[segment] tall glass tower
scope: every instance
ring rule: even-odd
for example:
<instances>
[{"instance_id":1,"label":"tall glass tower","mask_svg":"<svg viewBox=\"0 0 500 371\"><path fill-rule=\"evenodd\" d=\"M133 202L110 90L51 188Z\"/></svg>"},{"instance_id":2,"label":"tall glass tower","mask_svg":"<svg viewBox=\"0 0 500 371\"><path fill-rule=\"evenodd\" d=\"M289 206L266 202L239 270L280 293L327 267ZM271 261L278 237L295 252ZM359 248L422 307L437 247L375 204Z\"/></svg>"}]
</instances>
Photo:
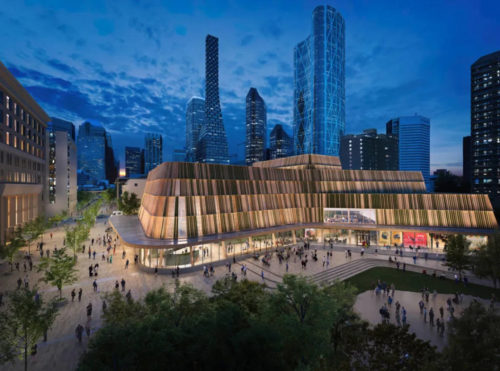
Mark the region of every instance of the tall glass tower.
<instances>
[{"instance_id":1,"label":"tall glass tower","mask_svg":"<svg viewBox=\"0 0 500 371\"><path fill-rule=\"evenodd\" d=\"M251 87L246 97L246 136L245 151L246 165L251 166L254 162L265 160L266 144L266 134L267 130L266 117L266 109L264 101L256 89Z\"/></svg>"},{"instance_id":2,"label":"tall glass tower","mask_svg":"<svg viewBox=\"0 0 500 371\"><path fill-rule=\"evenodd\" d=\"M340 139L345 129L345 23L341 14L332 7L327 5L322 5L315 8L312 15L313 25L311 34L303 41L296 45L294 52L294 150L296 154L303 154L310 153L339 156Z\"/></svg>"},{"instance_id":3,"label":"tall glass tower","mask_svg":"<svg viewBox=\"0 0 500 371\"><path fill-rule=\"evenodd\" d=\"M161 134L147 133L145 136L145 154L144 152L145 169L144 169L146 176L149 171L153 169L162 163L162 138Z\"/></svg>"},{"instance_id":4,"label":"tall glass tower","mask_svg":"<svg viewBox=\"0 0 500 371\"><path fill-rule=\"evenodd\" d=\"M200 129L204 122L205 118L205 99L197 97L192 97L188 102L186 112L186 158L185 160L189 162L195 162L198 144L199 136Z\"/></svg>"},{"instance_id":5,"label":"tall glass tower","mask_svg":"<svg viewBox=\"0 0 500 371\"><path fill-rule=\"evenodd\" d=\"M87 121L80 125L78 133L77 146L77 155L78 169L83 171L89 175L89 182L94 183L106 179L106 131L99 123L92 123Z\"/></svg>"},{"instance_id":6,"label":"tall glass tower","mask_svg":"<svg viewBox=\"0 0 500 371\"><path fill-rule=\"evenodd\" d=\"M218 38L207 34L206 41L206 57L205 66L206 70L205 85L205 120L200 130L197 152L197 161L205 163L212 163L229 164L228 147L227 139L225 129L223 123L219 97L218 58Z\"/></svg>"},{"instance_id":7,"label":"tall glass tower","mask_svg":"<svg viewBox=\"0 0 500 371\"><path fill-rule=\"evenodd\" d=\"M406 171L421 171L428 190L431 190L430 177L430 119L419 115L401 117L392 119L386 123L386 131L387 135L392 135L398 140L399 162L399 170Z\"/></svg>"}]
</instances>

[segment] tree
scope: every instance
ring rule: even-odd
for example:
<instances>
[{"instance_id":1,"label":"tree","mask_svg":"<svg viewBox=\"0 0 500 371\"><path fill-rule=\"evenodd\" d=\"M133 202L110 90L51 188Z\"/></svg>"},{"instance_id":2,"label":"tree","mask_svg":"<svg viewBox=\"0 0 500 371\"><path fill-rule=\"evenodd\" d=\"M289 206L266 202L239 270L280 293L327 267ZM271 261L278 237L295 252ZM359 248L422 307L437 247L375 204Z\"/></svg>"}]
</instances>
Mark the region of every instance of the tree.
<instances>
[{"instance_id":1,"label":"tree","mask_svg":"<svg viewBox=\"0 0 500 371\"><path fill-rule=\"evenodd\" d=\"M43 276L40 280L46 283L49 283L57 288L59 292L59 298L62 299L62 287L65 285L69 285L73 283L77 280L75 264L75 260L66 254L66 249L63 248L56 251L49 257L44 257L38 267L38 272L43 272Z\"/></svg>"},{"instance_id":2,"label":"tree","mask_svg":"<svg viewBox=\"0 0 500 371\"><path fill-rule=\"evenodd\" d=\"M469 251L470 242L468 241L464 235L453 235L448 238L446 249L446 261L445 265L449 267L458 272L460 280L462 279L462 272L470 268L471 266L471 257Z\"/></svg>"},{"instance_id":3,"label":"tree","mask_svg":"<svg viewBox=\"0 0 500 371\"><path fill-rule=\"evenodd\" d=\"M473 262L473 269L475 274L481 278L486 277L492 279L495 288L497 288L497 284L500 279L500 233L497 233L488 237L487 244L482 246L475 252Z\"/></svg>"},{"instance_id":4,"label":"tree","mask_svg":"<svg viewBox=\"0 0 500 371\"><path fill-rule=\"evenodd\" d=\"M14 362L16 356L24 360L24 367L25 371L28 369L28 353L43 335L53 324L57 314L56 302L52 300L45 304L41 294L37 293L36 287L31 290L23 288L9 293L6 308L0 312L0 347L0 363L10 362Z\"/></svg>"},{"instance_id":5,"label":"tree","mask_svg":"<svg viewBox=\"0 0 500 371\"><path fill-rule=\"evenodd\" d=\"M118 204L119 210L120 210L126 215L136 215L140 206L140 200L135 193L133 193L129 194L126 190L122 195L120 199L118 199Z\"/></svg>"},{"instance_id":6,"label":"tree","mask_svg":"<svg viewBox=\"0 0 500 371\"><path fill-rule=\"evenodd\" d=\"M82 242L84 242L88 237L90 232L90 228L84 223L78 223L72 227L68 227L66 230L65 241L66 239L66 244L73 252L73 257L76 261L76 254Z\"/></svg>"},{"instance_id":7,"label":"tree","mask_svg":"<svg viewBox=\"0 0 500 371\"><path fill-rule=\"evenodd\" d=\"M38 216L38 217L28 222L23 226L21 227L20 232L23 238L28 244L28 251L30 255L30 247L31 243L40 237L45 231L47 227L47 224L44 216Z\"/></svg>"},{"instance_id":8,"label":"tree","mask_svg":"<svg viewBox=\"0 0 500 371\"><path fill-rule=\"evenodd\" d=\"M452 370L496 370L500 369L500 316L493 311L487 309L477 301L473 301L468 308L465 309L460 317L454 319L450 324L448 328L448 345L443 352L444 364Z\"/></svg>"},{"instance_id":9,"label":"tree","mask_svg":"<svg viewBox=\"0 0 500 371\"><path fill-rule=\"evenodd\" d=\"M24 240L20 236L16 235L12 240L5 245L0 246L0 257L9 261L11 272L13 271L13 266L15 258L19 253L19 250L26 244Z\"/></svg>"},{"instance_id":10,"label":"tree","mask_svg":"<svg viewBox=\"0 0 500 371\"><path fill-rule=\"evenodd\" d=\"M53 216L48 219L48 223L49 227L57 227L59 223L60 223L68 217L68 214L66 209L59 214Z\"/></svg>"}]
</instances>

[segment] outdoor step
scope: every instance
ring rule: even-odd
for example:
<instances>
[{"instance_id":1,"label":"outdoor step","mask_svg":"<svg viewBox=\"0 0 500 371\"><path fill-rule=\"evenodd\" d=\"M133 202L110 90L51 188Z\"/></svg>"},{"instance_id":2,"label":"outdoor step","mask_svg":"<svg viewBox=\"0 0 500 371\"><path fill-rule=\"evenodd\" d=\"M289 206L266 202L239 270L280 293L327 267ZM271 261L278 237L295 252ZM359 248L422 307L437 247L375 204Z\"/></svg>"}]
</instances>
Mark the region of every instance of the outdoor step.
<instances>
[{"instance_id":1,"label":"outdoor step","mask_svg":"<svg viewBox=\"0 0 500 371\"><path fill-rule=\"evenodd\" d=\"M343 264L315 274L310 277L310 281L319 281L327 278L333 274L337 274L345 270L353 269L354 267L367 265L372 263L372 259L361 259L349 262Z\"/></svg>"},{"instance_id":2,"label":"outdoor step","mask_svg":"<svg viewBox=\"0 0 500 371\"><path fill-rule=\"evenodd\" d=\"M343 280L347 278L351 277L357 274L375 267L378 266L375 264L367 264L363 265L359 265L355 267L352 267L352 269L341 271L343 272L338 272L335 274L333 274L326 278L319 281L316 281L316 283L327 283L332 282L336 280Z\"/></svg>"}]
</instances>

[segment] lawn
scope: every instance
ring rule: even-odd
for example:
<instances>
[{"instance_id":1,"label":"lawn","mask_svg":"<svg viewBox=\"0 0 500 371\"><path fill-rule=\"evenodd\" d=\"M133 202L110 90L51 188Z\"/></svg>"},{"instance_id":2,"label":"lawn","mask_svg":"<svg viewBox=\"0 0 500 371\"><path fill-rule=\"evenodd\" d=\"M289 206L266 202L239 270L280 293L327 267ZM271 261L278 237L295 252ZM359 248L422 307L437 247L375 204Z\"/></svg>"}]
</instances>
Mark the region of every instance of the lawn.
<instances>
[{"instance_id":1,"label":"lawn","mask_svg":"<svg viewBox=\"0 0 500 371\"><path fill-rule=\"evenodd\" d=\"M457 284L453 280L434 278L432 276L414 272L397 270L392 268L380 267L375 267L350 278L346 281L358 288L359 292L374 289L374 284L379 280L384 281L389 285L393 282L397 290L416 292L420 292L422 288L427 287L432 293L435 288L438 293L452 294L456 292L483 298L490 299L492 293L495 293L496 298L500 298L500 290L484 286L472 284L465 285L461 283Z\"/></svg>"}]
</instances>

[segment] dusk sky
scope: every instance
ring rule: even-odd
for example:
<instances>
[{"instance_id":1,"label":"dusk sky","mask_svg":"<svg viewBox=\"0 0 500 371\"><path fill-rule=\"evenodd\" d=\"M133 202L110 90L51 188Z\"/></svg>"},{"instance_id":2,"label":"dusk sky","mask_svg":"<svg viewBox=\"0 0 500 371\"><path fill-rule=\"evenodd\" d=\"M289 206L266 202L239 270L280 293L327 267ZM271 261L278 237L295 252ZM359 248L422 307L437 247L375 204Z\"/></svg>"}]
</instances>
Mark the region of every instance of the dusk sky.
<instances>
[{"instance_id":1,"label":"dusk sky","mask_svg":"<svg viewBox=\"0 0 500 371\"><path fill-rule=\"evenodd\" d=\"M170 160L173 148L183 148L185 141L185 106L191 95L204 96L204 41L207 33L219 37L220 91L223 117L231 153L243 158L245 134L245 97L250 87L255 87L266 102L268 113L268 133L277 122L285 125L288 133L292 133L293 85L293 47L310 33L312 9L323 1L152 1L28 0L10 2L0 10L0 21L2 25L0 59L36 99L49 115L73 121L77 127L86 119L98 120L111 133L116 154L123 163L125 145L144 146L144 132L161 132L164 137L164 160ZM431 169L446 167L461 174L462 152L462 137L470 133L470 65L482 55L500 50L500 1L369 1L340 0L326 2L341 12L346 24L346 133L357 133L372 127L385 133L385 124L390 118L417 113L431 118Z\"/></svg>"}]
</instances>

